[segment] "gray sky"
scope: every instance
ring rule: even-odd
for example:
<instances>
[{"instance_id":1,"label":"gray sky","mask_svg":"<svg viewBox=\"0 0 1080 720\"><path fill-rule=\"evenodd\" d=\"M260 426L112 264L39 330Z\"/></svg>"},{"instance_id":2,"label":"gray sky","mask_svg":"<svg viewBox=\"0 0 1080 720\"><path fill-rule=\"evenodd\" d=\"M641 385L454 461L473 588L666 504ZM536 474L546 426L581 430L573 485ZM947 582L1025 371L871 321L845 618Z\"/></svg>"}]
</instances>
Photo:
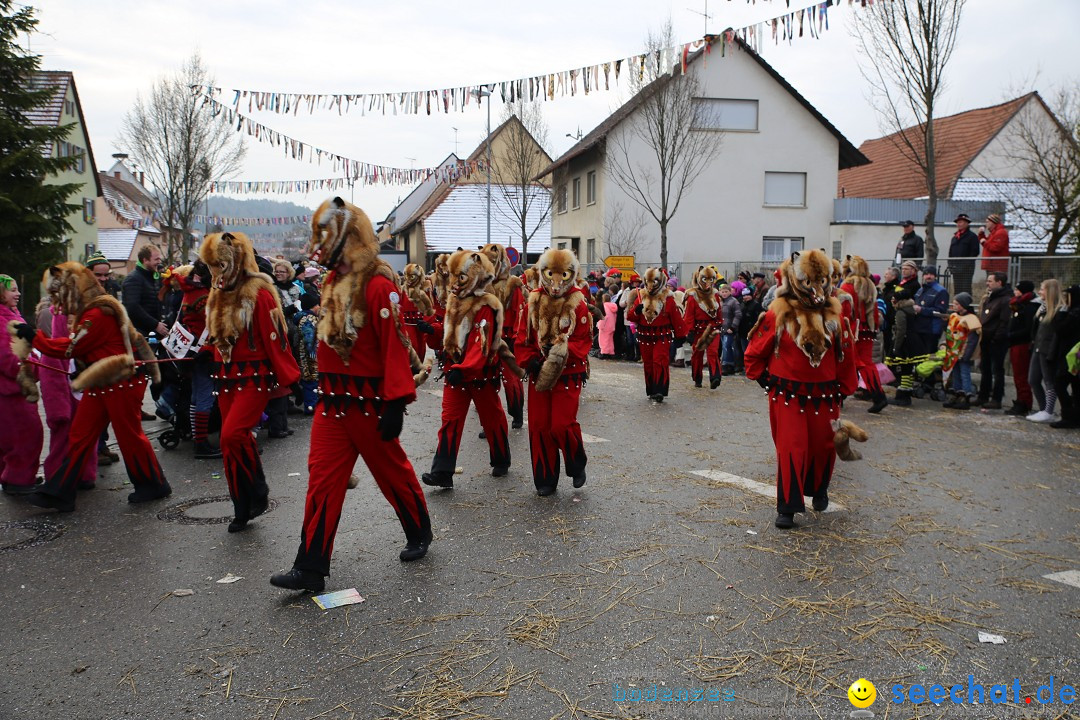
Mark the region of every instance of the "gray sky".
<instances>
[{"instance_id":1,"label":"gray sky","mask_svg":"<svg viewBox=\"0 0 1080 720\"><path fill-rule=\"evenodd\" d=\"M140 92L146 93L158 77L174 71L197 49L220 86L289 92L382 92L449 87L505 80L621 59L642 51L647 33L671 17L676 37L685 42L702 36L704 0L609 0L527 3L474 0L416 2L241 0L162 2L158 0L34 0L42 33L31 39L31 50L43 55L43 68L74 71L99 168L108 169L122 118ZM1048 97L1061 84L1080 81L1080 45L1072 36L1080 25L1080 3L1070 0L968 0L962 33L949 73L942 114L995 104L1034 87ZM465 113L388 117L320 112L295 116L255 113L253 118L294 138L350 158L387 166L432 167L455 149L455 126L460 156L469 154L484 138L486 113L471 106ZM765 44L763 57L855 144L882 134L858 67L863 61L848 31L848 17L862 8L844 1L830 10L830 30L819 39L797 38L790 46ZM552 155L557 156L574 142L567 133L588 132L627 97L613 90L544 104ZM333 177L332 169L294 160L268 145L251 141L242 180L284 180ZM709 32L745 25L784 12L785 0L711 0ZM354 199L374 219L382 219L411 188L400 186L356 187ZM272 196L315 208L324 193L307 195ZM502 107L494 103L491 123L497 125Z\"/></svg>"}]
</instances>

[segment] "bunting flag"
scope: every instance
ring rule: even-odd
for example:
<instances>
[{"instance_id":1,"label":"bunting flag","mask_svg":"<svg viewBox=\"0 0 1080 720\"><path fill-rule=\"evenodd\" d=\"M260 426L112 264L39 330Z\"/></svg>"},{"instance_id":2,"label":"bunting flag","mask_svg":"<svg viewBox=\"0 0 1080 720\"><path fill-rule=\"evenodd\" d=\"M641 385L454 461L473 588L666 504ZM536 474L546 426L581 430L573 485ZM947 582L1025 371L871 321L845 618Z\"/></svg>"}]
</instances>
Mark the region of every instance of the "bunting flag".
<instances>
[{"instance_id":1,"label":"bunting flag","mask_svg":"<svg viewBox=\"0 0 1080 720\"><path fill-rule=\"evenodd\" d=\"M306 194L312 192L338 191L351 186L353 182L347 178L331 178L327 179L271 181L211 181L208 192L218 194L268 194L301 193Z\"/></svg>"},{"instance_id":2,"label":"bunting flag","mask_svg":"<svg viewBox=\"0 0 1080 720\"><path fill-rule=\"evenodd\" d=\"M312 114L317 110L335 111L340 115L353 111L383 115L414 115L463 112L472 104L479 108L486 92L505 103L519 100L542 101L618 88L622 67L636 68L640 80L649 61L653 62L659 71L685 72L691 51L704 47L707 52L714 43L721 42L721 57L740 43L759 53L767 35L777 44L804 36L804 31L816 39L828 26L828 8L837 4L840 0L817 2L796 10L790 10L791 0L786 0L785 13L738 29L729 29L718 35L707 34L700 39L656 51L582 67L508 80L447 88L373 93L289 93L244 89L232 89L232 107L238 113L246 99L248 113L259 111L297 115L302 109ZM201 93L216 103L225 90L217 85L192 85L193 92ZM848 0L848 4L866 6L869 0ZM747 0L748 4L774 0Z\"/></svg>"},{"instance_id":3,"label":"bunting flag","mask_svg":"<svg viewBox=\"0 0 1080 720\"><path fill-rule=\"evenodd\" d=\"M241 226L290 226L299 224L305 225L311 222L311 215L285 217L227 217L212 215L193 215L191 221L193 223L234 227Z\"/></svg>"},{"instance_id":4,"label":"bunting flag","mask_svg":"<svg viewBox=\"0 0 1080 720\"><path fill-rule=\"evenodd\" d=\"M256 121L225 105L209 95L203 94L203 105L215 117L222 116L227 124L235 126L237 131L276 147L283 147L286 154L297 160L307 160L321 165L324 160L330 163L335 172L342 172L348 180L368 185L381 184L417 184L433 176L440 182L450 183L486 169L485 161L480 159L471 162L461 161L453 165L445 165L433 168L404 168L384 166L351 159L313 146L285 135Z\"/></svg>"}]
</instances>

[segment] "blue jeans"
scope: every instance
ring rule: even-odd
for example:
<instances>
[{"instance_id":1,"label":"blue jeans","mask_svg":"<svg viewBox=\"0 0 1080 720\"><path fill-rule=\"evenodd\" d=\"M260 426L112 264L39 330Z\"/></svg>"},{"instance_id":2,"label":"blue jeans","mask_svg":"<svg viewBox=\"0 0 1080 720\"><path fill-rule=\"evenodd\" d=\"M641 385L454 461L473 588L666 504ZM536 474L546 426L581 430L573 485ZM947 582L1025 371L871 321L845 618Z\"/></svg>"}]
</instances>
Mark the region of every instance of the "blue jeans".
<instances>
[{"instance_id":1,"label":"blue jeans","mask_svg":"<svg viewBox=\"0 0 1080 720\"><path fill-rule=\"evenodd\" d=\"M737 339L735 335L726 333L721 336L721 364L724 366L735 366L736 347Z\"/></svg>"},{"instance_id":2,"label":"blue jeans","mask_svg":"<svg viewBox=\"0 0 1080 720\"><path fill-rule=\"evenodd\" d=\"M971 375L973 364L971 361L961 361L957 362L952 374L952 385L954 389L967 395L974 394L974 388L972 382Z\"/></svg>"}]
</instances>

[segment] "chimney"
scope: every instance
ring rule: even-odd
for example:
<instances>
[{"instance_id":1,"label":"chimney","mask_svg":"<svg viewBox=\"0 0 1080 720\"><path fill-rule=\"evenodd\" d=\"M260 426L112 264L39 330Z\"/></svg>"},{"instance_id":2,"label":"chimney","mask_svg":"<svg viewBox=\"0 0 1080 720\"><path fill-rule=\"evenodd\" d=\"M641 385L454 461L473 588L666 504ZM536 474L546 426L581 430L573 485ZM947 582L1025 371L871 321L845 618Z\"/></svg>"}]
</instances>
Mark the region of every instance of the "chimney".
<instances>
[{"instance_id":1,"label":"chimney","mask_svg":"<svg viewBox=\"0 0 1080 720\"><path fill-rule=\"evenodd\" d=\"M114 173L114 177L117 179L121 179L121 172L119 171L115 171Z\"/></svg>"},{"instance_id":2,"label":"chimney","mask_svg":"<svg viewBox=\"0 0 1080 720\"><path fill-rule=\"evenodd\" d=\"M138 177L140 185L145 186L144 178L145 174L143 171L140 171Z\"/></svg>"}]
</instances>

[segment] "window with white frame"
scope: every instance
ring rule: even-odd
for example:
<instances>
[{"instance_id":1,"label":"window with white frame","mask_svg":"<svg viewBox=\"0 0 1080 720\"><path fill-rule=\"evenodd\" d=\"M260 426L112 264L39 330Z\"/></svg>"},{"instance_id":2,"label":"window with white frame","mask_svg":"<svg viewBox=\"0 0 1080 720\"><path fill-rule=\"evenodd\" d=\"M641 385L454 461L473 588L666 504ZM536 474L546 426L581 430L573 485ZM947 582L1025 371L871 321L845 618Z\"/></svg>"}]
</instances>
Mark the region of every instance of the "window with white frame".
<instances>
[{"instance_id":1,"label":"window with white frame","mask_svg":"<svg viewBox=\"0 0 1080 720\"><path fill-rule=\"evenodd\" d=\"M573 209L577 209L580 207L581 185L581 179L579 177L573 179L572 198L572 205Z\"/></svg>"},{"instance_id":2,"label":"window with white frame","mask_svg":"<svg viewBox=\"0 0 1080 720\"><path fill-rule=\"evenodd\" d=\"M758 128L758 101L746 99L693 98L695 114L692 130L714 130L756 132Z\"/></svg>"},{"instance_id":3,"label":"window with white frame","mask_svg":"<svg viewBox=\"0 0 1080 720\"><path fill-rule=\"evenodd\" d=\"M774 207L806 207L806 172L774 172L766 171L764 182L764 205Z\"/></svg>"},{"instance_id":4,"label":"window with white frame","mask_svg":"<svg viewBox=\"0 0 1080 720\"><path fill-rule=\"evenodd\" d=\"M595 238L588 238L586 241L586 262L589 264L593 264L597 263L595 249Z\"/></svg>"},{"instance_id":5,"label":"window with white frame","mask_svg":"<svg viewBox=\"0 0 1080 720\"><path fill-rule=\"evenodd\" d=\"M595 204L596 200L596 171L591 171L587 174L586 187L586 200L587 204Z\"/></svg>"},{"instance_id":6,"label":"window with white frame","mask_svg":"<svg viewBox=\"0 0 1080 720\"><path fill-rule=\"evenodd\" d=\"M557 192L557 213L567 213L567 188L565 183L559 186Z\"/></svg>"},{"instance_id":7,"label":"window with white frame","mask_svg":"<svg viewBox=\"0 0 1080 720\"><path fill-rule=\"evenodd\" d=\"M764 236L762 246L762 263L778 264L788 257L793 252L802 251L804 244L804 238L800 237L792 237Z\"/></svg>"},{"instance_id":8,"label":"window with white frame","mask_svg":"<svg viewBox=\"0 0 1080 720\"><path fill-rule=\"evenodd\" d=\"M83 210L84 222L88 224L93 224L95 221L95 198L83 198Z\"/></svg>"}]
</instances>

